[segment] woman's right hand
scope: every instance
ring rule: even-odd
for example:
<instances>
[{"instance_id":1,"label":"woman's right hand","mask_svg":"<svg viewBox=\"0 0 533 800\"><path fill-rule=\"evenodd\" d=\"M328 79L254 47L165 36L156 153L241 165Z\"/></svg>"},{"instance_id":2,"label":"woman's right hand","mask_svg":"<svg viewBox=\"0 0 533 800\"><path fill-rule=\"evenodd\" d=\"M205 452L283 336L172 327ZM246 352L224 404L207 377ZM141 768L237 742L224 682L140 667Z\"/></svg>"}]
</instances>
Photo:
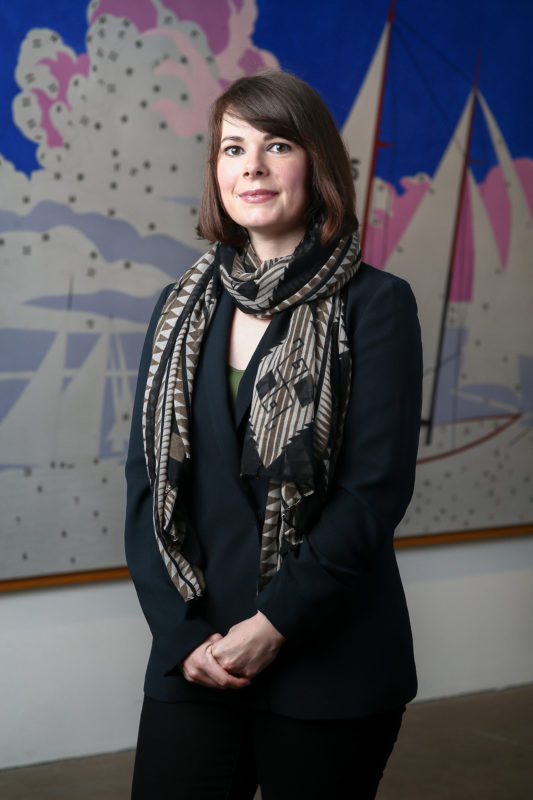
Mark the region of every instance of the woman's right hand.
<instances>
[{"instance_id":1,"label":"woman's right hand","mask_svg":"<svg viewBox=\"0 0 533 800\"><path fill-rule=\"evenodd\" d=\"M211 652L211 646L217 641L223 638L221 634L215 633L204 640L200 645L190 652L186 658L181 662L180 668L182 673L187 681L211 688L224 689L239 689L248 686L251 681L246 678L231 674L218 664Z\"/></svg>"}]
</instances>

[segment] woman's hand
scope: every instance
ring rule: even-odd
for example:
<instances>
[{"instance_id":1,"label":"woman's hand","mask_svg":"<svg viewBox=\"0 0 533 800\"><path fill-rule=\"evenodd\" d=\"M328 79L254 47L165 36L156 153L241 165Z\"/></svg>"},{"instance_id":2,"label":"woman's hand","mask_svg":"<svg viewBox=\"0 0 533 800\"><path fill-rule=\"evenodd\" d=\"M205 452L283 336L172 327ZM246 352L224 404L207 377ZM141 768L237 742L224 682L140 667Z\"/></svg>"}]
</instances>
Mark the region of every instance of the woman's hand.
<instances>
[{"instance_id":1,"label":"woman's hand","mask_svg":"<svg viewBox=\"0 0 533 800\"><path fill-rule=\"evenodd\" d=\"M239 689L249 685L250 681L247 677L242 677L232 674L217 662L212 653L212 645L223 638L220 633L215 633L210 636L192 651L188 655L181 663L181 671L185 678L190 682L202 685L210 688L225 689Z\"/></svg>"},{"instance_id":2,"label":"woman's hand","mask_svg":"<svg viewBox=\"0 0 533 800\"><path fill-rule=\"evenodd\" d=\"M228 673L251 680L271 663L277 655L285 638L260 611L253 616L231 627L226 636L217 638L216 642L212 645L212 655L218 664Z\"/></svg>"}]
</instances>

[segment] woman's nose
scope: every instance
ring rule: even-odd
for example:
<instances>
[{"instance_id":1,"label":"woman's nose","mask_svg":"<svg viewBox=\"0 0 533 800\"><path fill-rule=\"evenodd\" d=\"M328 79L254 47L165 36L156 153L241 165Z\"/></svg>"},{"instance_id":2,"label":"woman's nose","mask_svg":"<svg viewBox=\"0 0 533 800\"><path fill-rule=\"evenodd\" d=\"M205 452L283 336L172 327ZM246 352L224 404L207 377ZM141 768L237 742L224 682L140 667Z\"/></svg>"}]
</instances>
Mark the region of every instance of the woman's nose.
<instances>
[{"instance_id":1,"label":"woman's nose","mask_svg":"<svg viewBox=\"0 0 533 800\"><path fill-rule=\"evenodd\" d=\"M254 177L264 175L267 171L267 167L261 153L255 152L250 152L244 166L244 175L247 177Z\"/></svg>"}]
</instances>

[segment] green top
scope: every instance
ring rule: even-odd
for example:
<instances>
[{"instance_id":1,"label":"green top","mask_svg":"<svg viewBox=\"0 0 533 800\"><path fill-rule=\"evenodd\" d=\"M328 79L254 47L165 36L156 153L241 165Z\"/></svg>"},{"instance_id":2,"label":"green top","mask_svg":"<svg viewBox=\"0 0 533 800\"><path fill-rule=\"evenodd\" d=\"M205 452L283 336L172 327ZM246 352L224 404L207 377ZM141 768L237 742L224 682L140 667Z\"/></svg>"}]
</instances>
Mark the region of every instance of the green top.
<instances>
[{"instance_id":1,"label":"green top","mask_svg":"<svg viewBox=\"0 0 533 800\"><path fill-rule=\"evenodd\" d=\"M228 378L230 398L233 409L236 403L236 399L240 381L244 373L244 370L238 369L228 364Z\"/></svg>"}]
</instances>

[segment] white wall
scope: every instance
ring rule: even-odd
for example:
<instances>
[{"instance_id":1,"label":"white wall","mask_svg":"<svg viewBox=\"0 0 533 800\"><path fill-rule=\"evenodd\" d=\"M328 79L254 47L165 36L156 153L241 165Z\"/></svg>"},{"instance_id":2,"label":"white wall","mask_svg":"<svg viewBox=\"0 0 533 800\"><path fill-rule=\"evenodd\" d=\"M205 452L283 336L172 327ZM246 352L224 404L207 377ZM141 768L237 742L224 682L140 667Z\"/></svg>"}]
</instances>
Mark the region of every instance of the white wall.
<instances>
[{"instance_id":1,"label":"white wall","mask_svg":"<svg viewBox=\"0 0 533 800\"><path fill-rule=\"evenodd\" d=\"M129 581L40 590L0 596L0 767L12 766L134 747L142 697L142 681L149 645L148 629L140 613L134 589Z\"/></svg>"},{"instance_id":2,"label":"white wall","mask_svg":"<svg viewBox=\"0 0 533 800\"><path fill-rule=\"evenodd\" d=\"M0 595L0 768L134 747L141 702L143 673L149 646L149 635L129 581ZM419 700L533 682L533 537L518 539L400 551L398 557L412 617L420 681Z\"/></svg>"},{"instance_id":3,"label":"white wall","mask_svg":"<svg viewBox=\"0 0 533 800\"><path fill-rule=\"evenodd\" d=\"M398 560L410 609L419 677L418 700L424 700L533 682L533 536L477 543L403 550L398 553Z\"/></svg>"}]
</instances>

